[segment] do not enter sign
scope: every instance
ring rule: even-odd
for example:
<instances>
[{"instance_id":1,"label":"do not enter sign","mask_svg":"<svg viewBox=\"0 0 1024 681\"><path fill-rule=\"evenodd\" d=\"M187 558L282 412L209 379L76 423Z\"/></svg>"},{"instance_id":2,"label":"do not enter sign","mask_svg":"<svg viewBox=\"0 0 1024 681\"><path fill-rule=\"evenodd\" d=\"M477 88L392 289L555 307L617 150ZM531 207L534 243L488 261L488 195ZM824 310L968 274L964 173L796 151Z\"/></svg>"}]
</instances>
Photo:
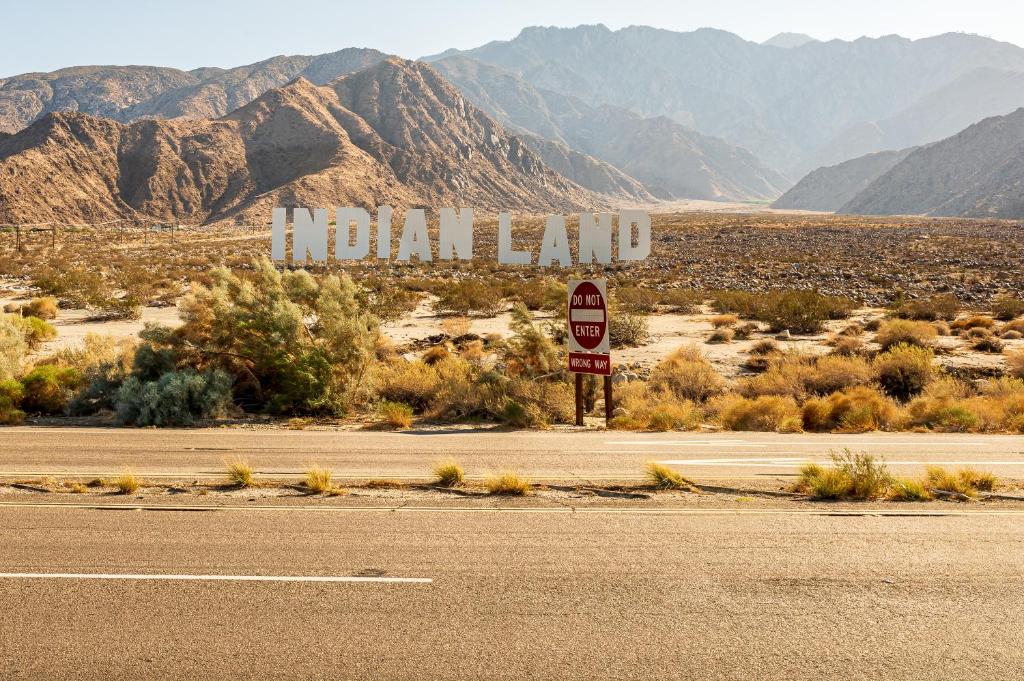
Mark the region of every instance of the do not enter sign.
<instances>
[{"instance_id":1,"label":"do not enter sign","mask_svg":"<svg viewBox=\"0 0 1024 681\"><path fill-rule=\"evenodd\" d=\"M568 290L569 358L569 370L576 373L585 373L603 375L611 375L610 346L608 329L607 290L606 279L594 280L570 280Z\"/></svg>"}]
</instances>

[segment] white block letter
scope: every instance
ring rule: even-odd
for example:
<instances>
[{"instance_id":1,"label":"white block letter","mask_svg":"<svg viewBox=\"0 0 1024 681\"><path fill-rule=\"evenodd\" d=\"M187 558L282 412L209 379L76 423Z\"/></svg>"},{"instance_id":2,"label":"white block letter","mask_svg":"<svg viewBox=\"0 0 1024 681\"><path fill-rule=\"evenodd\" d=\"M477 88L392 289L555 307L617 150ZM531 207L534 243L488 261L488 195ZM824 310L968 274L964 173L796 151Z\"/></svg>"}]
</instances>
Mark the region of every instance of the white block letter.
<instances>
[{"instance_id":1,"label":"white block letter","mask_svg":"<svg viewBox=\"0 0 1024 681\"><path fill-rule=\"evenodd\" d=\"M561 215L552 215L547 218L540 252L539 265L548 267L554 260L558 260L560 266L571 266L572 262L566 229L565 217Z\"/></svg>"},{"instance_id":2,"label":"white block letter","mask_svg":"<svg viewBox=\"0 0 1024 681\"><path fill-rule=\"evenodd\" d=\"M458 259L463 260L473 260L473 210L469 208L461 208L458 213L454 208L441 208L440 213L439 242L439 259L444 260Z\"/></svg>"},{"instance_id":3,"label":"white block letter","mask_svg":"<svg viewBox=\"0 0 1024 681\"><path fill-rule=\"evenodd\" d=\"M284 261L286 258L286 208L282 207L275 207L272 211L272 251L271 258L275 261Z\"/></svg>"},{"instance_id":4,"label":"white block letter","mask_svg":"<svg viewBox=\"0 0 1024 681\"><path fill-rule=\"evenodd\" d=\"M598 264L610 264L612 260L612 213L602 213L595 215L591 213L580 213L579 218L579 248L578 263L582 265L590 265L595 259Z\"/></svg>"},{"instance_id":5,"label":"white block letter","mask_svg":"<svg viewBox=\"0 0 1024 681\"><path fill-rule=\"evenodd\" d=\"M429 243L425 213L424 209L411 209L407 211L402 235L397 260L407 262L413 254L417 255L420 261L431 261L432 257Z\"/></svg>"},{"instance_id":6,"label":"white block letter","mask_svg":"<svg viewBox=\"0 0 1024 681\"><path fill-rule=\"evenodd\" d=\"M512 221L509 213L501 212L498 218L498 260L500 264L517 265L530 265L532 258L532 254L528 251L517 251L513 250L512 239Z\"/></svg>"},{"instance_id":7,"label":"white block letter","mask_svg":"<svg viewBox=\"0 0 1024 681\"><path fill-rule=\"evenodd\" d=\"M341 260L359 260L365 258L369 252L370 222L370 215L365 209L356 207L337 208L336 217L336 241L335 258ZM355 243L351 244L351 223L355 223L356 230Z\"/></svg>"},{"instance_id":8,"label":"white block letter","mask_svg":"<svg viewBox=\"0 0 1024 681\"><path fill-rule=\"evenodd\" d=\"M377 220L377 258L386 260L390 258L391 252L391 235L393 208L389 206L378 207Z\"/></svg>"},{"instance_id":9,"label":"white block letter","mask_svg":"<svg viewBox=\"0 0 1024 681\"><path fill-rule=\"evenodd\" d=\"M315 209L311 210L296 207L294 211L293 261L306 262L307 254L315 262L326 262L328 254L327 242L328 238L328 213L326 209Z\"/></svg>"},{"instance_id":10,"label":"white block letter","mask_svg":"<svg viewBox=\"0 0 1024 681\"><path fill-rule=\"evenodd\" d=\"M638 210L624 210L619 213L618 230L619 260L644 260L649 256L651 248L651 220L648 213ZM637 227L637 238L634 246L633 235L633 225Z\"/></svg>"}]
</instances>

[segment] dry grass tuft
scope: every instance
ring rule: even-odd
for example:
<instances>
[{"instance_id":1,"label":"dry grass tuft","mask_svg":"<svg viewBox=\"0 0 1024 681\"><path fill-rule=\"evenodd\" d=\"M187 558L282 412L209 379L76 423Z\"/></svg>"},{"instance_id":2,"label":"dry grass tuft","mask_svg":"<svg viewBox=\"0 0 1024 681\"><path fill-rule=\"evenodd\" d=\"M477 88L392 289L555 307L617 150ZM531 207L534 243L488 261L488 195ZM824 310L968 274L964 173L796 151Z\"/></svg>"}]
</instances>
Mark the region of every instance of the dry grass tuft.
<instances>
[{"instance_id":1,"label":"dry grass tuft","mask_svg":"<svg viewBox=\"0 0 1024 681\"><path fill-rule=\"evenodd\" d=\"M915 480L903 478L893 480L888 496L889 500L913 502L927 501L932 498L925 486L922 482Z\"/></svg>"},{"instance_id":2,"label":"dry grass tuft","mask_svg":"<svg viewBox=\"0 0 1024 681\"><path fill-rule=\"evenodd\" d=\"M253 474L254 474L253 468L243 459L238 458L230 461L225 461L227 472L227 476L230 483L241 488L248 488L253 487L255 483Z\"/></svg>"},{"instance_id":3,"label":"dry grass tuft","mask_svg":"<svg viewBox=\"0 0 1024 681\"><path fill-rule=\"evenodd\" d=\"M711 318L710 323L716 329L735 326L739 321L739 316L732 314L723 314Z\"/></svg>"},{"instance_id":4,"label":"dry grass tuft","mask_svg":"<svg viewBox=\"0 0 1024 681\"><path fill-rule=\"evenodd\" d=\"M886 495L890 490L893 480L884 464L871 455L860 453L855 454L847 449L841 454L831 454L833 465L827 468L816 464L808 464L802 468L796 489L804 492L816 499L827 499L832 500L845 498L872 499Z\"/></svg>"},{"instance_id":5,"label":"dry grass tuft","mask_svg":"<svg viewBox=\"0 0 1024 681\"><path fill-rule=\"evenodd\" d=\"M433 472L436 477L435 484L445 487L454 487L460 485L464 482L464 470L458 463L450 459L436 463L434 467Z\"/></svg>"},{"instance_id":6,"label":"dry grass tuft","mask_svg":"<svg viewBox=\"0 0 1024 681\"><path fill-rule=\"evenodd\" d=\"M662 464L651 462L646 466L646 473L649 480L656 489L663 490L677 490L694 491L696 488L693 482L689 480L677 472Z\"/></svg>"},{"instance_id":7,"label":"dry grass tuft","mask_svg":"<svg viewBox=\"0 0 1024 681\"><path fill-rule=\"evenodd\" d=\"M893 319L882 324L878 330L875 339L884 351L901 344L922 347L930 347L938 334L936 328L928 322L899 319Z\"/></svg>"},{"instance_id":8,"label":"dry grass tuft","mask_svg":"<svg viewBox=\"0 0 1024 681\"><path fill-rule=\"evenodd\" d=\"M531 494L531 485L528 480L511 471L506 471L490 477L485 481L485 485L489 493L495 495L525 496Z\"/></svg>"},{"instance_id":9,"label":"dry grass tuft","mask_svg":"<svg viewBox=\"0 0 1024 681\"><path fill-rule=\"evenodd\" d=\"M120 494L127 495L135 494L141 488L142 481L128 470L113 480L113 485Z\"/></svg>"},{"instance_id":10,"label":"dry grass tuft","mask_svg":"<svg viewBox=\"0 0 1024 681\"><path fill-rule=\"evenodd\" d=\"M333 489L332 478L332 472L331 470L315 465L306 471L305 483L305 487L311 491L316 493L325 494L329 492Z\"/></svg>"},{"instance_id":11,"label":"dry grass tuft","mask_svg":"<svg viewBox=\"0 0 1024 681\"><path fill-rule=\"evenodd\" d=\"M377 412L383 423L392 428L399 429L404 429L408 428L412 425L414 415L412 407L403 403L388 401L382 401L377 408Z\"/></svg>"}]
</instances>

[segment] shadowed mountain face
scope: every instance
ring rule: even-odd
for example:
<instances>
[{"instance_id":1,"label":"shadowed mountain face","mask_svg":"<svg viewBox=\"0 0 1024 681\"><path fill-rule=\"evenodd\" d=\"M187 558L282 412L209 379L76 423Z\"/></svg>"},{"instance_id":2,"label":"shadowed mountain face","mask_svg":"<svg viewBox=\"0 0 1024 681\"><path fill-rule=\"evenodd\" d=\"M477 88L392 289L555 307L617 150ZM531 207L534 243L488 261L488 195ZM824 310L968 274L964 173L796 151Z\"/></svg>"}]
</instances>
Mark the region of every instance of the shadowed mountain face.
<instances>
[{"instance_id":1,"label":"shadowed mountain face","mask_svg":"<svg viewBox=\"0 0 1024 681\"><path fill-rule=\"evenodd\" d=\"M916 150L869 185L841 208L841 212L856 214L914 214L999 218L1024 218L1024 107L1008 115L986 119L949 138Z\"/></svg>"},{"instance_id":2,"label":"shadowed mountain face","mask_svg":"<svg viewBox=\"0 0 1024 681\"><path fill-rule=\"evenodd\" d=\"M807 42L787 49L748 42L727 32L710 29L681 33L637 26L612 31L602 26L582 26L571 29L529 27L512 41L494 42L460 54L516 74L534 87L576 97L593 106L604 104L622 107L646 117L665 116L705 134L712 135L748 149L770 165L796 177L819 164L820 150L832 145L835 138L854 126L884 121L914 107L925 98L981 67L1024 72L1024 49L977 36L950 34L914 41L895 36L852 41ZM889 139L890 147L901 148L933 140ZM972 98L952 92L947 106L961 107ZM847 158L877 149L853 149Z\"/></svg>"},{"instance_id":3,"label":"shadowed mountain face","mask_svg":"<svg viewBox=\"0 0 1024 681\"><path fill-rule=\"evenodd\" d=\"M511 128L525 131L556 142L611 164L642 183L650 193L662 199L690 198L720 200L774 199L787 183L785 179L764 166L750 153L720 140L697 133L665 117L644 118L623 108L611 106L591 106L578 98L536 88L516 75L462 56L457 56L434 62L435 66L477 105Z\"/></svg>"},{"instance_id":4,"label":"shadowed mountain face","mask_svg":"<svg viewBox=\"0 0 1024 681\"><path fill-rule=\"evenodd\" d=\"M24 74L0 81L0 131L15 133L49 112L78 111L127 123L140 118L217 118L248 103L271 88L281 86L299 76L319 85L382 61L387 55L375 50L351 48L320 56L279 56L255 64L229 69L203 68L188 72L170 68L135 66L80 66L47 73Z\"/></svg>"},{"instance_id":5,"label":"shadowed mountain face","mask_svg":"<svg viewBox=\"0 0 1024 681\"><path fill-rule=\"evenodd\" d=\"M875 180L887 172L913 152L915 148L905 150L874 153L833 166L820 168L809 174L772 204L772 208L833 212L838 211Z\"/></svg>"},{"instance_id":6,"label":"shadowed mountain face","mask_svg":"<svg viewBox=\"0 0 1024 681\"><path fill-rule=\"evenodd\" d=\"M486 209L561 210L604 207L604 201L548 168L526 144L468 102L427 65L390 58L370 68L320 87L303 78L269 91L228 116L215 120L148 120L127 124L79 113L51 114L16 135L0 137L0 222L70 221L96 222L114 218L158 218L194 224L230 220L252 223L266 222L274 205L328 206L333 205L470 205Z\"/></svg>"}]
</instances>

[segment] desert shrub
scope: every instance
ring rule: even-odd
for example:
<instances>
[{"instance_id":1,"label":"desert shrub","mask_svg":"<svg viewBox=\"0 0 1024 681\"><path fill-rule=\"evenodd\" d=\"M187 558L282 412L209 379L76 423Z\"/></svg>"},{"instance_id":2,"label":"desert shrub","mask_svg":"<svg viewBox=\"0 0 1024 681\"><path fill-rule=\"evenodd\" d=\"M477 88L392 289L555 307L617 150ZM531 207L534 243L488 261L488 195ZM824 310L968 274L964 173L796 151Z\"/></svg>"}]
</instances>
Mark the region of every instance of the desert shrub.
<instances>
[{"instance_id":1,"label":"desert shrub","mask_svg":"<svg viewBox=\"0 0 1024 681\"><path fill-rule=\"evenodd\" d=\"M531 490L531 485L528 480L511 471L507 471L491 476L485 481L485 485L489 493L495 495L524 496L530 494Z\"/></svg>"},{"instance_id":2,"label":"desert shrub","mask_svg":"<svg viewBox=\"0 0 1024 681\"><path fill-rule=\"evenodd\" d=\"M769 324L771 331L776 332L787 330L800 334L818 333L823 329L824 321L847 318L856 307L854 302L846 298L822 295L816 291L792 290L765 295L755 318Z\"/></svg>"},{"instance_id":3,"label":"desert shrub","mask_svg":"<svg viewBox=\"0 0 1024 681\"><path fill-rule=\"evenodd\" d=\"M718 329L735 326L739 321L738 315L733 314L723 314L711 318L710 322L714 329Z\"/></svg>"},{"instance_id":4,"label":"desert shrub","mask_svg":"<svg viewBox=\"0 0 1024 681\"><path fill-rule=\"evenodd\" d=\"M696 346L685 346L678 349L655 366L650 375L650 387L655 390L667 390L678 399L702 402L725 392L726 382Z\"/></svg>"},{"instance_id":5,"label":"desert shrub","mask_svg":"<svg viewBox=\"0 0 1024 681\"><path fill-rule=\"evenodd\" d=\"M83 386L84 376L78 369L47 364L37 366L20 379L24 390L22 404L22 408L29 413L54 414L62 414L75 392Z\"/></svg>"},{"instance_id":6,"label":"desert shrub","mask_svg":"<svg viewBox=\"0 0 1024 681\"><path fill-rule=\"evenodd\" d=\"M1000 338L1003 340L1018 340L1024 337L1024 333L1016 330L1007 330L1000 333Z\"/></svg>"},{"instance_id":7,"label":"desert shrub","mask_svg":"<svg viewBox=\"0 0 1024 681\"><path fill-rule=\"evenodd\" d=\"M877 332L875 340L881 345L883 351L900 344L924 347L930 347L937 335L936 327L926 322L895 319L883 323Z\"/></svg>"},{"instance_id":8,"label":"desert shrub","mask_svg":"<svg viewBox=\"0 0 1024 681\"><path fill-rule=\"evenodd\" d=\"M35 273L32 283L44 293L62 299L69 307L78 308L101 305L112 298L112 292L100 272L64 263L56 263L52 265L41 268Z\"/></svg>"},{"instance_id":9,"label":"desert shrub","mask_svg":"<svg viewBox=\"0 0 1024 681\"><path fill-rule=\"evenodd\" d=\"M618 387L615 396L615 405L626 413L612 419L609 427L623 430L654 431L697 430L703 421L703 413L695 403L689 400L681 400L667 390L651 390L647 383L633 382Z\"/></svg>"},{"instance_id":10,"label":"desert shrub","mask_svg":"<svg viewBox=\"0 0 1024 681\"><path fill-rule=\"evenodd\" d=\"M377 379L377 393L387 401L409 405L418 411L423 411L435 396L440 387L440 378L436 369L422 361L408 362L404 360L398 360L393 365L381 367Z\"/></svg>"},{"instance_id":11,"label":"desert shrub","mask_svg":"<svg viewBox=\"0 0 1024 681\"><path fill-rule=\"evenodd\" d=\"M905 401L921 392L936 375L936 369L933 363L934 355L930 349L900 343L876 357L873 363L876 379L888 396Z\"/></svg>"},{"instance_id":12,"label":"desert shrub","mask_svg":"<svg viewBox=\"0 0 1024 681\"><path fill-rule=\"evenodd\" d=\"M998 354L1003 352L1005 347L1004 343L998 338L989 333L974 340L972 344L972 349L979 352L992 353Z\"/></svg>"},{"instance_id":13,"label":"desert shrub","mask_svg":"<svg viewBox=\"0 0 1024 681\"><path fill-rule=\"evenodd\" d=\"M780 352L779 346L776 341L769 339L765 339L755 343L750 349L748 354L761 356L774 354Z\"/></svg>"},{"instance_id":14,"label":"desert shrub","mask_svg":"<svg viewBox=\"0 0 1024 681\"><path fill-rule=\"evenodd\" d=\"M1008 321L1024 314L1024 300L1017 296L1013 295L999 295L992 302L992 316L996 319L1003 321Z\"/></svg>"},{"instance_id":15,"label":"desert shrub","mask_svg":"<svg viewBox=\"0 0 1024 681\"><path fill-rule=\"evenodd\" d=\"M435 292L438 298L435 302L433 307L438 313L465 316L477 313L487 317L494 317L501 311L503 303L503 296L499 287L479 280L462 279L453 281L447 281L436 287Z\"/></svg>"},{"instance_id":16,"label":"desert shrub","mask_svg":"<svg viewBox=\"0 0 1024 681\"><path fill-rule=\"evenodd\" d=\"M395 321L413 312L416 308L420 300L420 294L401 286L396 286L393 280L375 277L361 279L357 294L357 300L361 308L368 312L382 322L390 322Z\"/></svg>"},{"instance_id":17,"label":"desert shrub","mask_svg":"<svg viewBox=\"0 0 1024 681\"><path fill-rule=\"evenodd\" d=\"M501 350L502 358L506 365L506 373L510 376L521 376L533 378L551 374L562 369L566 365L562 351L532 318L523 304L515 304L511 311L510 329L513 335L505 341Z\"/></svg>"},{"instance_id":18,"label":"desert shrub","mask_svg":"<svg viewBox=\"0 0 1024 681\"><path fill-rule=\"evenodd\" d=\"M913 502L930 500L931 496L922 482L905 478L893 479L889 492L888 498L894 501L904 501Z\"/></svg>"},{"instance_id":19,"label":"desert shrub","mask_svg":"<svg viewBox=\"0 0 1024 681\"><path fill-rule=\"evenodd\" d=\"M43 343L56 337L57 333L56 329L47 322L36 317L22 317L14 315L10 317L14 324L20 331L28 347L33 349L38 347Z\"/></svg>"},{"instance_id":20,"label":"desert shrub","mask_svg":"<svg viewBox=\"0 0 1024 681\"><path fill-rule=\"evenodd\" d=\"M0 380L12 379L20 373L22 364L28 351L28 347L21 329L16 323L14 315L0 315Z\"/></svg>"},{"instance_id":21,"label":"desert shrub","mask_svg":"<svg viewBox=\"0 0 1024 681\"><path fill-rule=\"evenodd\" d=\"M696 487L693 482L689 480L677 472L662 464L651 462L646 466L646 474L649 481L654 488L660 490L677 490L696 491Z\"/></svg>"},{"instance_id":22,"label":"desert shrub","mask_svg":"<svg viewBox=\"0 0 1024 681\"><path fill-rule=\"evenodd\" d=\"M760 307L759 295L744 291L726 290L713 292L710 296L712 309L720 313L734 313L743 318L751 319L756 318Z\"/></svg>"},{"instance_id":23,"label":"desert shrub","mask_svg":"<svg viewBox=\"0 0 1024 681\"><path fill-rule=\"evenodd\" d=\"M143 381L134 375L127 378L118 389L115 405L118 421L123 424L166 426L191 426L196 420L221 416L228 408L231 398L231 379L224 371L214 369L202 372L186 369L162 374L157 380Z\"/></svg>"},{"instance_id":24,"label":"desert shrub","mask_svg":"<svg viewBox=\"0 0 1024 681\"><path fill-rule=\"evenodd\" d=\"M318 279L303 270L279 273L267 259L253 261L251 275L244 279L223 267L212 271L210 286L197 286L181 305L182 326L175 331L152 329L142 336L153 344L174 349L179 364L200 370L221 369L233 378L235 396L244 404L275 413L345 413L357 400L364 399L366 371L373 364L379 331L377 319L359 307L355 286L347 275L328 275Z\"/></svg>"},{"instance_id":25,"label":"desert shrub","mask_svg":"<svg viewBox=\"0 0 1024 681\"><path fill-rule=\"evenodd\" d=\"M763 371L757 375L737 382L736 390L743 396L750 398L769 395L790 396L798 400L803 400L807 392L807 384L814 371L816 360L814 356L796 352L789 352L768 356Z\"/></svg>"},{"instance_id":26,"label":"desert shrub","mask_svg":"<svg viewBox=\"0 0 1024 681\"><path fill-rule=\"evenodd\" d=\"M1003 324L1000 328L1000 333L1015 332L1022 334L1024 334L1024 319L1016 319Z\"/></svg>"},{"instance_id":27,"label":"desert shrub","mask_svg":"<svg viewBox=\"0 0 1024 681\"><path fill-rule=\"evenodd\" d=\"M434 365L448 358L451 354L446 346L442 345L435 345L427 350L422 357L422 361L426 364L430 366Z\"/></svg>"},{"instance_id":28,"label":"desert shrub","mask_svg":"<svg viewBox=\"0 0 1024 681\"><path fill-rule=\"evenodd\" d=\"M330 492L334 489L331 470L315 465L306 471L304 486L313 493L326 494Z\"/></svg>"},{"instance_id":29,"label":"desert shrub","mask_svg":"<svg viewBox=\"0 0 1024 681\"><path fill-rule=\"evenodd\" d=\"M896 422L899 414L897 406L891 399L868 386L858 386L820 398L813 398L804 403L802 416L804 429L811 431L822 431L863 432L887 429Z\"/></svg>"},{"instance_id":30,"label":"desert shrub","mask_svg":"<svg viewBox=\"0 0 1024 681\"><path fill-rule=\"evenodd\" d=\"M726 327L716 329L712 334L711 334L706 342L710 344L728 343L732 342L735 336L735 332L733 329Z\"/></svg>"},{"instance_id":31,"label":"desert shrub","mask_svg":"<svg viewBox=\"0 0 1024 681\"><path fill-rule=\"evenodd\" d=\"M25 316L35 317L44 320L52 320L56 318L58 311L57 300L52 297L33 298L30 302L21 308L21 314Z\"/></svg>"},{"instance_id":32,"label":"desert shrub","mask_svg":"<svg viewBox=\"0 0 1024 681\"><path fill-rule=\"evenodd\" d=\"M69 401L68 410L72 415L85 415L95 413L102 409L113 409L118 388L134 367L138 344L134 339L119 339L109 335L87 334L80 348L60 350L52 359L57 366L73 368L81 372L83 388Z\"/></svg>"},{"instance_id":33,"label":"desert shrub","mask_svg":"<svg viewBox=\"0 0 1024 681\"><path fill-rule=\"evenodd\" d=\"M951 320L955 318L961 307L959 300L953 294L940 294L926 298L911 300L902 300L894 309L894 314L905 319L926 321Z\"/></svg>"},{"instance_id":34,"label":"desert shrub","mask_svg":"<svg viewBox=\"0 0 1024 681\"><path fill-rule=\"evenodd\" d=\"M1024 349L1008 352L1006 353L1008 369L1009 374L1016 378L1024 379Z\"/></svg>"},{"instance_id":35,"label":"desert shrub","mask_svg":"<svg viewBox=\"0 0 1024 681\"><path fill-rule=\"evenodd\" d=\"M24 394L24 390L21 383L14 379L9 378L7 379L0 379L0 425L6 425L17 424L23 421L25 414L20 408L21 401Z\"/></svg>"},{"instance_id":36,"label":"desert shrub","mask_svg":"<svg viewBox=\"0 0 1024 681\"><path fill-rule=\"evenodd\" d=\"M952 323L951 328L958 331L964 331L976 328L991 329L995 326L995 322L991 317L983 315L976 315L956 320Z\"/></svg>"},{"instance_id":37,"label":"desert shrub","mask_svg":"<svg viewBox=\"0 0 1024 681\"><path fill-rule=\"evenodd\" d=\"M996 477L990 473L982 473L972 469L962 469L955 474L939 466L931 466L926 471L925 485L929 490L933 490L971 497L975 497L979 491L990 491L995 487Z\"/></svg>"},{"instance_id":38,"label":"desert shrub","mask_svg":"<svg viewBox=\"0 0 1024 681\"><path fill-rule=\"evenodd\" d=\"M631 286L618 288L614 293L616 306L620 310L635 314L647 314L655 311L662 296L658 291L647 288Z\"/></svg>"},{"instance_id":39,"label":"desert shrub","mask_svg":"<svg viewBox=\"0 0 1024 681\"><path fill-rule=\"evenodd\" d=\"M436 484L445 487L454 487L463 483L464 479L464 472L461 466L453 460L446 460L438 462L435 466L433 470L436 480Z\"/></svg>"},{"instance_id":40,"label":"desert shrub","mask_svg":"<svg viewBox=\"0 0 1024 681\"><path fill-rule=\"evenodd\" d=\"M724 428L734 431L778 431L784 426L789 426L800 421L801 411L794 398L775 395L760 396L752 399L734 395L728 395L717 399L712 408Z\"/></svg>"},{"instance_id":41,"label":"desert shrub","mask_svg":"<svg viewBox=\"0 0 1024 681\"><path fill-rule=\"evenodd\" d=\"M641 346L649 340L649 322L645 316L624 311L615 311L609 315L608 329L610 345L615 348Z\"/></svg>"},{"instance_id":42,"label":"desert shrub","mask_svg":"<svg viewBox=\"0 0 1024 681\"><path fill-rule=\"evenodd\" d=\"M852 357L863 354L865 350L865 346L863 341L860 337L852 336L838 336L832 344L833 349L832 354L838 356Z\"/></svg>"},{"instance_id":43,"label":"desert shrub","mask_svg":"<svg viewBox=\"0 0 1024 681\"><path fill-rule=\"evenodd\" d=\"M523 304L529 310L561 311L566 308L568 293L566 284L553 279L538 277L522 282L515 282L508 292L508 297Z\"/></svg>"},{"instance_id":44,"label":"desert shrub","mask_svg":"<svg viewBox=\"0 0 1024 681\"><path fill-rule=\"evenodd\" d=\"M869 362L860 357L852 356L825 356L817 359L812 370L804 377L804 385L808 393L824 395L848 388L865 384L871 381L873 377L873 372Z\"/></svg>"},{"instance_id":45,"label":"desert shrub","mask_svg":"<svg viewBox=\"0 0 1024 681\"><path fill-rule=\"evenodd\" d=\"M383 401L377 405L377 414L383 423L393 428L402 429L408 428L412 425L413 419L413 410L411 406L399 402Z\"/></svg>"},{"instance_id":46,"label":"desert shrub","mask_svg":"<svg viewBox=\"0 0 1024 681\"><path fill-rule=\"evenodd\" d=\"M968 387L951 378L945 378L933 382L915 399L907 407L908 425L927 428L943 432L972 432L978 429L979 417L966 401L971 393Z\"/></svg>"},{"instance_id":47,"label":"desert shrub","mask_svg":"<svg viewBox=\"0 0 1024 681\"><path fill-rule=\"evenodd\" d=\"M245 459L237 458L236 459L225 461L226 473L229 484L244 488L249 488L255 486L254 471L251 465Z\"/></svg>"},{"instance_id":48,"label":"desert shrub","mask_svg":"<svg viewBox=\"0 0 1024 681\"><path fill-rule=\"evenodd\" d=\"M703 297L699 292L690 290L678 289L668 289L661 296L660 303L669 308L669 311L679 314L693 314L697 312L702 301Z\"/></svg>"},{"instance_id":49,"label":"desert shrub","mask_svg":"<svg viewBox=\"0 0 1024 681\"><path fill-rule=\"evenodd\" d=\"M803 466L796 488L809 494L816 499L838 499L850 497L860 499L873 499L884 495L890 490L893 480L885 465L871 455L860 453L853 453L847 449L841 454L831 453L832 466L827 468L814 464Z\"/></svg>"}]
</instances>

